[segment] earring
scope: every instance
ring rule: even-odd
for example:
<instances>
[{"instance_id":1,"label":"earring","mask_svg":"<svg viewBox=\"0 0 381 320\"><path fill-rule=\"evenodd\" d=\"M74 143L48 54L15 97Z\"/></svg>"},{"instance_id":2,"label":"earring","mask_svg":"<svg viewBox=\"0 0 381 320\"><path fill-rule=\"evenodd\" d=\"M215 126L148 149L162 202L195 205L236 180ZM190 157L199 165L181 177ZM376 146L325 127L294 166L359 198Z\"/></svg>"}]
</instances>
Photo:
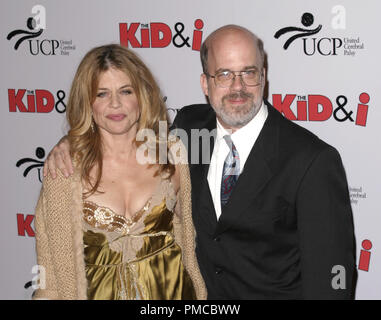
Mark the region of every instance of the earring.
<instances>
[{"instance_id":1,"label":"earring","mask_svg":"<svg viewBox=\"0 0 381 320\"><path fill-rule=\"evenodd\" d=\"M93 116L91 116L91 125L90 126L93 133L95 132L95 129Z\"/></svg>"}]
</instances>

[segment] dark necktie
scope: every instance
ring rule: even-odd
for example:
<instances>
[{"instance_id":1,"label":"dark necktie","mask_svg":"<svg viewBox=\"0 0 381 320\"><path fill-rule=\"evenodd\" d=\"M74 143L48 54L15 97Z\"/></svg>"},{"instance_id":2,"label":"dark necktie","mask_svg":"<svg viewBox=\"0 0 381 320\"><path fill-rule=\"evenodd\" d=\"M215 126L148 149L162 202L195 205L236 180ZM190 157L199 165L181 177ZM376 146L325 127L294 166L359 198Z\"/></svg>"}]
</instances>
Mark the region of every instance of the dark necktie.
<instances>
[{"instance_id":1,"label":"dark necktie","mask_svg":"<svg viewBox=\"0 0 381 320\"><path fill-rule=\"evenodd\" d=\"M240 161L238 153L229 135L225 135L224 138L226 142L229 147L230 151L226 158L224 163L223 170L221 185L221 208L227 203L240 174Z\"/></svg>"}]
</instances>

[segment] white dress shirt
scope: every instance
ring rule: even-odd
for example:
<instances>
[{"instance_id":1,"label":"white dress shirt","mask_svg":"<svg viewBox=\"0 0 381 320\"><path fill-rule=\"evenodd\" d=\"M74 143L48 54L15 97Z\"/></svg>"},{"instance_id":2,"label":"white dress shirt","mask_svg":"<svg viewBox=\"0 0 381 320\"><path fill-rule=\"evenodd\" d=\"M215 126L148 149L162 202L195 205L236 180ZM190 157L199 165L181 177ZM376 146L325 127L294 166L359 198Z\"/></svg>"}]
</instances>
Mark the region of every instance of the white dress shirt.
<instances>
[{"instance_id":1,"label":"white dress shirt","mask_svg":"<svg viewBox=\"0 0 381 320\"><path fill-rule=\"evenodd\" d=\"M221 186L222 174L224 162L230 150L227 144L223 138L226 135L231 135L231 138L238 152L240 160L240 173L242 173L247 159L251 151L268 116L268 110L266 105L262 102L262 106L256 115L248 124L231 134L223 127L217 119L217 130L215 143L212 155L207 178L218 221L221 214Z\"/></svg>"}]
</instances>

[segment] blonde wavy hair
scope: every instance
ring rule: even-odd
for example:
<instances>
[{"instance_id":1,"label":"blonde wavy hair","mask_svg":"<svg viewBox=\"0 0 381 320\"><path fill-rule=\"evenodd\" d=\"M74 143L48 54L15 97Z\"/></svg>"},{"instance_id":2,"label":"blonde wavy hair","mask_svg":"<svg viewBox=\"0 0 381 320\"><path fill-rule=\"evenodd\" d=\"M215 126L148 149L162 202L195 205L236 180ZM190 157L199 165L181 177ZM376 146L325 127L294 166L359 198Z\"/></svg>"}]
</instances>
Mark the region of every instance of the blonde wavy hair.
<instances>
[{"instance_id":1,"label":"blonde wavy hair","mask_svg":"<svg viewBox=\"0 0 381 320\"><path fill-rule=\"evenodd\" d=\"M109 69L114 68L125 73L129 78L138 100L140 111L137 130L145 128L155 131L157 147L159 142L159 121L167 121L167 110L157 84L151 72L139 57L134 53L126 48L116 44L111 44L94 48L87 53L80 63L72 83L66 111L67 120L70 127L68 135L72 157L80 169L82 179L91 189L83 195L88 196L98 191L99 186L102 175L102 144L100 132L92 118L92 106L96 97L100 75ZM168 162L160 165L156 174L166 171L171 175L175 172L174 166ZM95 182L90 178L90 171L96 166ZM136 141L137 146L143 143Z\"/></svg>"}]
</instances>

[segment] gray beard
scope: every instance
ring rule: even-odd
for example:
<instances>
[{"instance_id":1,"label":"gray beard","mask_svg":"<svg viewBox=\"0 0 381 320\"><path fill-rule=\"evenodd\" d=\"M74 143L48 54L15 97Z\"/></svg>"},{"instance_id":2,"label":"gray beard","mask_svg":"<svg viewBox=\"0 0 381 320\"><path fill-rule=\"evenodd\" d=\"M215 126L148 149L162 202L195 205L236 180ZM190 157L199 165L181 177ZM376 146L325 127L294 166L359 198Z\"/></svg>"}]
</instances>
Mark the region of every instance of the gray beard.
<instances>
[{"instance_id":1,"label":"gray beard","mask_svg":"<svg viewBox=\"0 0 381 320\"><path fill-rule=\"evenodd\" d=\"M247 108L243 108L243 110L237 111L239 110L230 111L226 109L225 101L227 98L239 96L241 95L253 99L253 95L245 93L236 93L225 96L222 100L222 104L220 108L214 108L216 113L217 117L226 124L231 127L240 128L244 126L252 120L258 112L261 106L262 102L260 100L258 107L254 101L251 102L251 105L247 111Z\"/></svg>"}]
</instances>

